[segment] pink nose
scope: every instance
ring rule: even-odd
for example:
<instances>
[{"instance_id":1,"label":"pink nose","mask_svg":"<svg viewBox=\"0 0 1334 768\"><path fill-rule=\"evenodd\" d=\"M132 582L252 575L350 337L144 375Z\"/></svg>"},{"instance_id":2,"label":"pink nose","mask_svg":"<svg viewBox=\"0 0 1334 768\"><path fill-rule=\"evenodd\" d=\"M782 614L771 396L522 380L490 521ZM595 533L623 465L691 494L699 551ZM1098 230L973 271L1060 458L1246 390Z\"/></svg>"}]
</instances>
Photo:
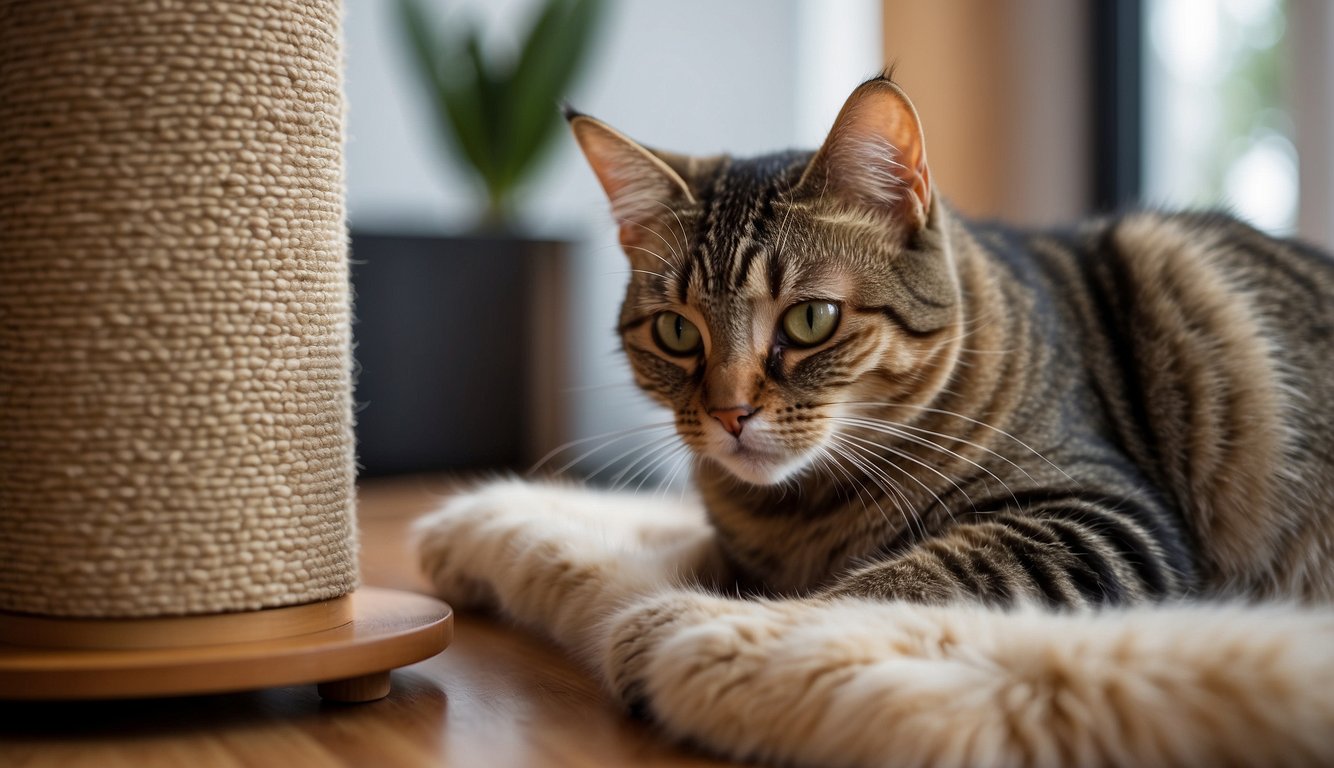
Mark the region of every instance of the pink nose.
<instances>
[{"instance_id":1,"label":"pink nose","mask_svg":"<svg viewBox=\"0 0 1334 768\"><path fill-rule=\"evenodd\" d=\"M725 409L716 409L709 411L710 415L719 421L729 433L735 437L739 437L743 428L743 422L754 413L755 409L746 405Z\"/></svg>"}]
</instances>

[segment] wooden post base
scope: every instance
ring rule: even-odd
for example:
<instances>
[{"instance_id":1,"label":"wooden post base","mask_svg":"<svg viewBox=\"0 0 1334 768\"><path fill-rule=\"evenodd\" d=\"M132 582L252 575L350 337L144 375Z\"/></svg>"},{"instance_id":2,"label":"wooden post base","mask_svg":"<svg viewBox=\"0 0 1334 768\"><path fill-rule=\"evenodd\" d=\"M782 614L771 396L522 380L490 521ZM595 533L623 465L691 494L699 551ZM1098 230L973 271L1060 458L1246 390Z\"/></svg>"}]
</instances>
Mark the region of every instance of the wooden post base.
<instances>
[{"instance_id":1,"label":"wooden post base","mask_svg":"<svg viewBox=\"0 0 1334 768\"><path fill-rule=\"evenodd\" d=\"M55 641L45 647L35 643L32 633L15 631L16 625L31 631L31 617L0 616L0 699L36 700L111 699L228 692L319 682L320 694L333 701L373 701L389 693L389 670L428 658L443 650L453 639L453 614L449 606L435 599L415 593L365 587L346 597L351 607L345 623L275 638L270 631L232 633L227 638L265 636L259 639L173 646L127 647L123 626L105 648L97 645L98 620L71 620L64 635L81 638L77 644ZM226 616L229 625L250 620L270 627L274 621L267 611ZM147 636L161 637L176 619L144 619ZM51 634L62 620L41 619L42 637L55 638L62 632ZM197 617L178 620L197 623Z\"/></svg>"},{"instance_id":2,"label":"wooden post base","mask_svg":"<svg viewBox=\"0 0 1334 768\"><path fill-rule=\"evenodd\" d=\"M387 670L362 676L334 681L321 683L317 687L318 693L323 699L341 703L361 703L377 700L387 696L391 689L390 674Z\"/></svg>"}]
</instances>

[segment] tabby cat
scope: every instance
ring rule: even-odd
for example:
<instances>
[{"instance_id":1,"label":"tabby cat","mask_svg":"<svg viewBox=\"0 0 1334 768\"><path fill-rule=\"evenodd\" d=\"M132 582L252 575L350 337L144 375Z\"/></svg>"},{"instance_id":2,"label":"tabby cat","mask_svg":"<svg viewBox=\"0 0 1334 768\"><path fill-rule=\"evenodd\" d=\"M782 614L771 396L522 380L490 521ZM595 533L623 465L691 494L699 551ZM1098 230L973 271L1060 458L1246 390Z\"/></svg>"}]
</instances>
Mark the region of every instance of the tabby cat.
<instances>
[{"instance_id":1,"label":"tabby cat","mask_svg":"<svg viewBox=\"0 0 1334 768\"><path fill-rule=\"evenodd\" d=\"M818 152L695 158L647 149L590 116L570 114L572 130L610 200L632 272L618 327L638 386L674 412L676 432L694 454L699 506L551 484L500 481L455 498L417 525L422 563L442 597L465 606L488 606L562 644L599 673L613 695L672 735L728 756L810 766L1227 765L1334 765L1334 408L1334 261L1307 246L1270 238L1227 216L1136 213L1038 234L967 222L933 191L920 120L903 91L883 76L855 89Z\"/></svg>"}]
</instances>

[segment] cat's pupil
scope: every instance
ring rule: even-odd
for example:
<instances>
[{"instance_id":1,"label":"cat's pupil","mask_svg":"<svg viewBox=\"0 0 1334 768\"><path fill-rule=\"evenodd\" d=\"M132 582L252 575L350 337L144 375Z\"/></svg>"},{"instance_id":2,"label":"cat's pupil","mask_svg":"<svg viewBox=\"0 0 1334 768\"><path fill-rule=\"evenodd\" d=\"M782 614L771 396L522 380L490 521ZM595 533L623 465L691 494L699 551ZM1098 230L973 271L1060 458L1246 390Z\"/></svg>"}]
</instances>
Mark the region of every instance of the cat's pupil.
<instances>
[{"instance_id":1,"label":"cat's pupil","mask_svg":"<svg viewBox=\"0 0 1334 768\"><path fill-rule=\"evenodd\" d=\"M674 324L674 331L678 340L681 340L684 332L684 318L677 314Z\"/></svg>"},{"instance_id":2,"label":"cat's pupil","mask_svg":"<svg viewBox=\"0 0 1334 768\"><path fill-rule=\"evenodd\" d=\"M814 321L815 313L814 304L807 305L806 318L808 328L814 330L815 320Z\"/></svg>"}]
</instances>

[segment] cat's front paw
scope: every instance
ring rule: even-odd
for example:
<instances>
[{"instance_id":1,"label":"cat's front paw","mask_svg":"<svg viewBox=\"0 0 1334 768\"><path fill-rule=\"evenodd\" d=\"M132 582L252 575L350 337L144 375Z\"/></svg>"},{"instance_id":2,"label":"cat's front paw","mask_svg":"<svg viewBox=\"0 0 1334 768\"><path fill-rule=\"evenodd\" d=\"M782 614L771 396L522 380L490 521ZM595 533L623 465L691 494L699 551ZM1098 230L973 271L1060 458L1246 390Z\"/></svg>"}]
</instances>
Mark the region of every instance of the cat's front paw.
<instances>
[{"instance_id":1,"label":"cat's front paw","mask_svg":"<svg viewBox=\"0 0 1334 768\"><path fill-rule=\"evenodd\" d=\"M743 638L750 643L773 630L765 621L770 612L764 604L724 598L692 591L671 590L642 598L619 611L610 621L603 671L612 691L634 714L651 719L656 717L654 698L660 698L663 688L695 682L696 677L720 679L716 670L735 664L745 666ZM673 665L670 680L665 680L660 668ZM691 644L692 650L685 655L679 650L683 643Z\"/></svg>"},{"instance_id":2,"label":"cat's front paw","mask_svg":"<svg viewBox=\"0 0 1334 768\"><path fill-rule=\"evenodd\" d=\"M717 578L707 567L716 559L715 546L706 527L678 509L638 503L639 499L574 487L508 481L491 484L453 498L440 509L416 522L415 529L422 568L439 595L461 607L491 608L581 654L601 646L607 617L632 600L692 579L707 571L710 582Z\"/></svg>"},{"instance_id":3,"label":"cat's front paw","mask_svg":"<svg viewBox=\"0 0 1334 768\"><path fill-rule=\"evenodd\" d=\"M512 480L493 483L452 498L442 508L418 520L414 529L421 566L440 596L460 607L498 609L521 622L555 634L563 608L585 606L599 596L609 599L630 589L638 589L653 575L645 572L647 562L654 560L641 550L634 529L608 514L593 515L609 502L604 496L580 488L538 484Z\"/></svg>"},{"instance_id":4,"label":"cat's front paw","mask_svg":"<svg viewBox=\"0 0 1334 768\"><path fill-rule=\"evenodd\" d=\"M560 497L570 489L503 479L454 496L438 510L423 517L414 524L413 531L422 570L432 582L438 595L459 607L491 609L503 608L505 581L515 578L522 552L545 541L554 546L574 543L581 538L576 524L558 508Z\"/></svg>"},{"instance_id":5,"label":"cat's front paw","mask_svg":"<svg viewBox=\"0 0 1334 768\"><path fill-rule=\"evenodd\" d=\"M612 692L635 718L647 720L654 719L646 675L646 667L663 642L684 620L688 620L696 596L683 593L667 593L646 598L626 607L610 621L607 647L603 662L603 673Z\"/></svg>"},{"instance_id":6,"label":"cat's front paw","mask_svg":"<svg viewBox=\"0 0 1334 768\"><path fill-rule=\"evenodd\" d=\"M437 595L459 608L494 610L500 607L492 577L488 570L484 556L493 557L504 536L497 536L512 512L493 489L487 488L462 494L451 499L439 509L417 520L413 526L413 538L421 569L431 582Z\"/></svg>"}]
</instances>

